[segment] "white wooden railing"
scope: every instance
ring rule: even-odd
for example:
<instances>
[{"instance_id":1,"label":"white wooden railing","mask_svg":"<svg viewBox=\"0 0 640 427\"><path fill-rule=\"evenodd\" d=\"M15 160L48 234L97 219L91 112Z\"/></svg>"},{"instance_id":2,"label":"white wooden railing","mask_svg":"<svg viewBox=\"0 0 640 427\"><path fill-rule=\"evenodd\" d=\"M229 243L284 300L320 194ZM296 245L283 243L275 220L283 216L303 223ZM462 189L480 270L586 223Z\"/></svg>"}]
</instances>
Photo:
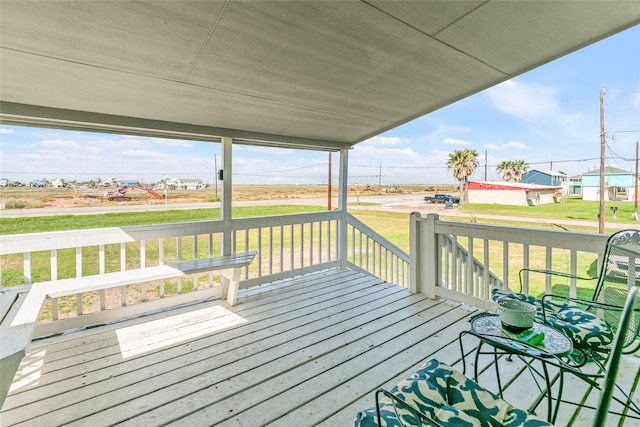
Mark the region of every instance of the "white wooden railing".
<instances>
[{"instance_id":1,"label":"white wooden railing","mask_svg":"<svg viewBox=\"0 0 640 427\"><path fill-rule=\"evenodd\" d=\"M459 222L443 221L434 213L423 218L418 212L411 215L411 290L424 293L433 298L440 296L489 310L496 308L490 300L491 288L496 287L520 290L519 270L530 268L559 271L580 276L592 276L598 271L601 264L607 236L593 233L558 231ZM549 275L524 272L522 276L522 292L538 295L552 292L552 287L562 287ZM574 297L582 291L589 292L589 286L593 287L596 283L567 278L566 288L559 291Z\"/></svg>"},{"instance_id":2,"label":"white wooden railing","mask_svg":"<svg viewBox=\"0 0 640 427\"><path fill-rule=\"evenodd\" d=\"M243 288L333 267L351 268L367 272L387 281L433 297L440 296L491 310L490 291L493 287L520 288L518 273L521 268L553 269L584 276L598 272L606 239L604 235L443 221L435 215L412 214L410 226L410 257L387 240L348 213L330 211L326 212L231 220L225 233L223 221L209 221L0 236L0 255L2 259L2 286L9 286L138 269L160 264L186 261L220 255L225 237L230 239L231 253L257 251L256 261L243 270ZM43 312L42 320L87 317L83 322L96 323L219 295L219 277L214 273L203 273L185 278L148 283L50 301ZM550 292L557 283L547 275L523 274L523 292L528 293ZM571 280L566 285L566 294L576 297L581 291L582 282Z\"/></svg>"},{"instance_id":3,"label":"white wooden railing","mask_svg":"<svg viewBox=\"0 0 640 427\"><path fill-rule=\"evenodd\" d=\"M231 239L231 253L257 251L256 261L243 270L243 288L333 267L347 267L368 272L388 282L409 287L409 257L383 237L349 214L338 211L316 213L233 219L225 232L223 221L210 221L10 235L0 236L0 255L2 259L2 283L3 287L137 269L163 264L192 260L220 255L224 238ZM102 322L213 296L220 294L219 277L214 273L203 273L186 278L148 283L61 299L52 299L45 308L42 319L55 321L64 317L87 318L71 325ZM42 333L56 333L58 326L40 328ZM144 301L144 308L136 307Z\"/></svg>"}]
</instances>

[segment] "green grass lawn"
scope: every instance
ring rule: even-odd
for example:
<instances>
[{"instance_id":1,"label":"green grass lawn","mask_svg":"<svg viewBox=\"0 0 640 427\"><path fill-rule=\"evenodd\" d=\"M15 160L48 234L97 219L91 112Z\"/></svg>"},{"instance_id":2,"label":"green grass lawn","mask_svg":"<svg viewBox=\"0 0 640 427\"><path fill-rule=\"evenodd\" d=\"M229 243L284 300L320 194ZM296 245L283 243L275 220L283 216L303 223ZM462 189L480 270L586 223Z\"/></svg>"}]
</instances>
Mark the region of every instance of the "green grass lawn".
<instances>
[{"instance_id":1,"label":"green grass lawn","mask_svg":"<svg viewBox=\"0 0 640 427\"><path fill-rule=\"evenodd\" d=\"M4 218L0 224L0 234L15 234L96 228L117 227L136 225L163 224L169 223L214 220L220 219L220 208L204 208L200 209L116 213L110 213L90 215L67 215L15 218ZM277 205L266 206L233 207L232 216L236 218L268 216L299 213L318 212L325 209L319 206Z\"/></svg>"},{"instance_id":2,"label":"green grass lawn","mask_svg":"<svg viewBox=\"0 0 640 427\"><path fill-rule=\"evenodd\" d=\"M498 215L505 215L515 217L532 217L550 219L583 220L597 221L599 209L599 202L595 201L586 201L574 198L568 198L565 203L561 203L544 204L537 206L516 206L489 204L470 204L459 207L459 211L471 214ZM632 216L634 209L634 204L631 202L620 202L610 201L605 203L605 221L609 222L613 222L613 212L610 208L617 207L616 218L615 222L634 222Z\"/></svg>"}]
</instances>

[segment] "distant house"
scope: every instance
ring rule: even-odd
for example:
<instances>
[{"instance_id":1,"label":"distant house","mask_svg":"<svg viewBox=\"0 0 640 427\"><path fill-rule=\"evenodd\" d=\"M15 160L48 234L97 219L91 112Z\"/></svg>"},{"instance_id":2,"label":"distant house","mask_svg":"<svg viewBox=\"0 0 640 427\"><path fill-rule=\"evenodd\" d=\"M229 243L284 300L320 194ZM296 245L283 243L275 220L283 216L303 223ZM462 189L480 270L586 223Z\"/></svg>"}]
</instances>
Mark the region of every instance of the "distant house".
<instances>
[{"instance_id":1,"label":"distant house","mask_svg":"<svg viewBox=\"0 0 640 427\"><path fill-rule=\"evenodd\" d=\"M0 179L0 187L7 187L9 185L9 181L10 180L2 178L4 179Z\"/></svg>"},{"instance_id":2,"label":"distant house","mask_svg":"<svg viewBox=\"0 0 640 427\"><path fill-rule=\"evenodd\" d=\"M199 190L205 187L201 179L166 179L168 180L161 181L157 184L156 189L161 190L167 189L184 190Z\"/></svg>"},{"instance_id":3,"label":"distant house","mask_svg":"<svg viewBox=\"0 0 640 427\"><path fill-rule=\"evenodd\" d=\"M177 190L199 190L204 188L204 186L201 179L178 179L175 184Z\"/></svg>"},{"instance_id":4,"label":"distant house","mask_svg":"<svg viewBox=\"0 0 640 427\"><path fill-rule=\"evenodd\" d=\"M521 183L536 184L550 186L561 186L565 190L564 194L566 194L568 189L568 180L565 174L549 170L537 170L533 169L522 175Z\"/></svg>"},{"instance_id":5,"label":"distant house","mask_svg":"<svg viewBox=\"0 0 640 427\"><path fill-rule=\"evenodd\" d=\"M497 204L523 206L535 206L541 204L553 203L561 201L562 189L562 185L550 186L536 184L508 182L504 181L500 182L492 182L482 181L480 182L469 182L468 189L468 195L469 203Z\"/></svg>"},{"instance_id":6,"label":"distant house","mask_svg":"<svg viewBox=\"0 0 640 427\"><path fill-rule=\"evenodd\" d=\"M59 188L63 188L65 185L64 180L61 178L56 178L52 180L51 179L50 183L52 187Z\"/></svg>"},{"instance_id":7,"label":"distant house","mask_svg":"<svg viewBox=\"0 0 640 427\"><path fill-rule=\"evenodd\" d=\"M44 182L36 179L37 180L33 180L30 184L31 187L45 187L46 185Z\"/></svg>"},{"instance_id":8,"label":"distant house","mask_svg":"<svg viewBox=\"0 0 640 427\"><path fill-rule=\"evenodd\" d=\"M582 195L582 175L578 175L570 177L569 176L568 195Z\"/></svg>"},{"instance_id":9,"label":"distant house","mask_svg":"<svg viewBox=\"0 0 640 427\"><path fill-rule=\"evenodd\" d=\"M605 200L634 200L635 192L635 186L637 178L634 173L613 167L605 167L604 172ZM582 192L583 200L587 200L596 201L600 200L599 189L600 191L600 169L587 172L582 174Z\"/></svg>"}]
</instances>

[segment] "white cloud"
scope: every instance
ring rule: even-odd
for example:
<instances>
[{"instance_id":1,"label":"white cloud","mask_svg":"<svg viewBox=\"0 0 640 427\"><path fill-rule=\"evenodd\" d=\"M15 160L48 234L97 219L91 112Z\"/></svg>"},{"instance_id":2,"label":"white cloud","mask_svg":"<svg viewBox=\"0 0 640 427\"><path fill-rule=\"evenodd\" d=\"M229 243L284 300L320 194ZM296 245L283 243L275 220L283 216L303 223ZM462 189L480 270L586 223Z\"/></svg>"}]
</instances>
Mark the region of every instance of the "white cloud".
<instances>
[{"instance_id":1,"label":"white cloud","mask_svg":"<svg viewBox=\"0 0 640 427\"><path fill-rule=\"evenodd\" d=\"M483 147L486 149L498 150L500 148L495 144L485 144Z\"/></svg>"},{"instance_id":2,"label":"white cloud","mask_svg":"<svg viewBox=\"0 0 640 427\"><path fill-rule=\"evenodd\" d=\"M145 150L125 150L118 155L125 156L128 158L141 158L145 160L167 160L174 159L175 155Z\"/></svg>"},{"instance_id":3,"label":"white cloud","mask_svg":"<svg viewBox=\"0 0 640 427\"><path fill-rule=\"evenodd\" d=\"M52 150L61 149L77 149L81 146L72 140L52 139L50 140L45 140L39 141L33 144L33 147L40 149Z\"/></svg>"},{"instance_id":4,"label":"white cloud","mask_svg":"<svg viewBox=\"0 0 640 427\"><path fill-rule=\"evenodd\" d=\"M519 142L514 141L510 141L510 142L504 144L503 143L501 147L507 149L525 149L529 148L524 144Z\"/></svg>"},{"instance_id":5,"label":"white cloud","mask_svg":"<svg viewBox=\"0 0 640 427\"><path fill-rule=\"evenodd\" d=\"M533 121L555 116L558 112L558 105L556 99L556 89L549 87L534 84L518 83L512 80L508 80L487 90L486 93L494 107L505 113L527 121Z\"/></svg>"},{"instance_id":6,"label":"white cloud","mask_svg":"<svg viewBox=\"0 0 640 427\"><path fill-rule=\"evenodd\" d=\"M376 136L365 141L357 145L366 144L364 145L376 146L380 147L381 146L392 146L401 145L405 140L399 137L390 137Z\"/></svg>"},{"instance_id":7,"label":"white cloud","mask_svg":"<svg viewBox=\"0 0 640 427\"><path fill-rule=\"evenodd\" d=\"M443 140L444 145L445 144L452 145L466 146L473 145L469 142L464 140L453 138L448 137Z\"/></svg>"},{"instance_id":8,"label":"white cloud","mask_svg":"<svg viewBox=\"0 0 640 427\"><path fill-rule=\"evenodd\" d=\"M0 128L0 134L10 134L14 132L12 129L2 128Z\"/></svg>"},{"instance_id":9,"label":"white cloud","mask_svg":"<svg viewBox=\"0 0 640 427\"><path fill-rule=\"evenodd\" d=\"M632 104L636 109L640 109L640 92L635 92L631 94L631 102Z\"/></svg>"},{"instance_id":10,"label":"white cloud","mask_svg":"<svg viewBox=\"0 0 640 427\"><path fill-rule=\"evenodd\" d=\"M380 148L376 146L359 144L355 146L353 151L355 155L364 156L377 159L383 159L391 161L400 160L406 160L414 156L419 156L419 154L409 147L403 148Z\"/></svg>"},{"instance_id":11,"label":"white cloud","mask_svg":"<svg viewBox=\"0 0 640 427\"><path fill-rule=\"evenodd\" d=\"M190 141L184 140L173 140L161 138L150 138L153 142L158 144L161 145L177 147L183 147L188 148L192 147L192 143Z\"/></svg>"}]
</instances>

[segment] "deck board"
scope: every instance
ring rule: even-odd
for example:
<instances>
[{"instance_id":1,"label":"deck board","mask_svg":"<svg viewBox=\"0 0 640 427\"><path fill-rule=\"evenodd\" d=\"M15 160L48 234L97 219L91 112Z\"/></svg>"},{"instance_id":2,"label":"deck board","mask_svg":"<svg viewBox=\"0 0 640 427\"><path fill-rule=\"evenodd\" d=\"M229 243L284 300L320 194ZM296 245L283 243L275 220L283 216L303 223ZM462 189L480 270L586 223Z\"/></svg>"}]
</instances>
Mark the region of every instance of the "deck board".
<instances>
[{"instance_id":1,"label":"deck board","mask_svg":"<svg viewBox=\"0 0 640 427\"><path fill-rule=\"evenodd\" d=\"M373 404L373 392L380 387L390 388L433 356L462 369L458 335L469 328L469 318L478 310L448 301L428 299L359 272L332 269L240 291L238 306L230 307L218 299L195 305L37 341L30 346L0 414L1 425L92 425L260 426L351 425L357 411ZM539 395L520 363L501 360L500 367L507 400L525 409ZM496 387L492 356L482 356L479 363L480 383L491 389ZM473 351L476 345L475 338L464 336L468 377L473 375ZM573 425L583 425L589 414L588 410L580 413ZM571 419L570 411L562 411L563 422ZM545 416L544 401L536 409ZM627 419L625 426L640 425Z\"/></svg>"}]
</instances>

